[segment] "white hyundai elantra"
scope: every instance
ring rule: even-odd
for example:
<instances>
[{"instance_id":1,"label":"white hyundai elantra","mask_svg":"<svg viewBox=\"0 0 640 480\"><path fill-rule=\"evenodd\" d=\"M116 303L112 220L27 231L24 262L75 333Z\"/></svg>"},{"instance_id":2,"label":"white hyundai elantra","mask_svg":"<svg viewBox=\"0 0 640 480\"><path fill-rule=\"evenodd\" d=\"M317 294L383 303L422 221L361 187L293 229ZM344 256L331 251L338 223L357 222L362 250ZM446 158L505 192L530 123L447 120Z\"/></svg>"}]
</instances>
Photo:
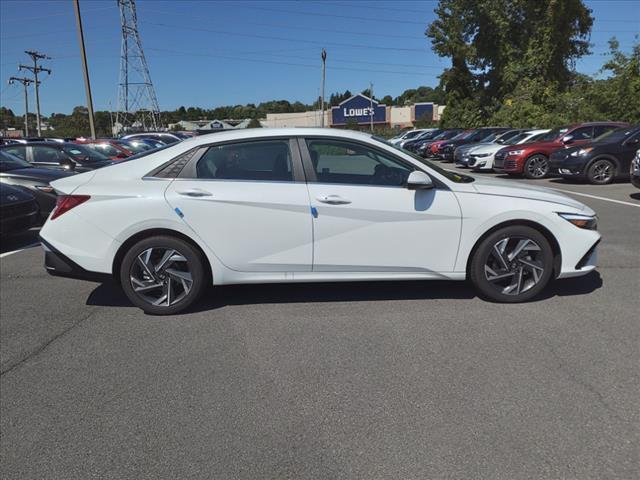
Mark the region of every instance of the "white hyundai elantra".
<instances>
[{"instance_id":1,"label":"white hyundai elantra","mask_svg":"<svg viewBox=\"0 0 640 480\"><path fill-rule=\"evenodd\" d=\"M539 294L551 279L583 275L596 268L597 220L593 211L581 203L553 191L509 181L479 179L450 172L370 135L335 129L250 129L196 137L116 165L52 182L59 195L57 206L41 231L47 271L56 275L90 279L115 278L133 304L152 314L173 314L193 305L209 285L253 283L384 280L470 280L484 298L502 302L523 302Z\"/></svg>"}]
</instances>

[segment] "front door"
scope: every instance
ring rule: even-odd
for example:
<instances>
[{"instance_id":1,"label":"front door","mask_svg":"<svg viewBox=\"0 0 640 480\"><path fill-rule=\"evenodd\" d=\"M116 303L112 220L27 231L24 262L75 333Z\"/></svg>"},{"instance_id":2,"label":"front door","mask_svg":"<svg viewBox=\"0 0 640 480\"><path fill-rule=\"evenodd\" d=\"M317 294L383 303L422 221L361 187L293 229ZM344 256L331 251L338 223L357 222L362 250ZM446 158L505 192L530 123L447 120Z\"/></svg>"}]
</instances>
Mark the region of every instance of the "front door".
<instances>
[{"instance_id":1,"label":"front door","mask_svg":"<svg viewBox=\"0 0 640 480\"><path fill-rule=\"evenodd\" d=\"M338 139L311 138L300 142L310 170L309 194L315 213L313 271L371 272L452 272L455 264L461 229L461 212L454 194L445 188L436 188L425 190L409 190L405 186L408 175L416 168L381 149L376 149L363 143Z\"/></svg>"},{"instance_id":2,"label":"front door","mask_svg":"<svg viewBox=\"0 0 640 480\"><path fill-rule=\"evenodd\" d=\"M312 258L312 219L307 189L302 177L299 154L291 148L289 138L212 145L198 160L189 178L176 178L165 193L168 203L183 216L183 220L202 238L224 265L233 270L249 272L275 272L310 271Z\"/></svg>"}]
</instances>

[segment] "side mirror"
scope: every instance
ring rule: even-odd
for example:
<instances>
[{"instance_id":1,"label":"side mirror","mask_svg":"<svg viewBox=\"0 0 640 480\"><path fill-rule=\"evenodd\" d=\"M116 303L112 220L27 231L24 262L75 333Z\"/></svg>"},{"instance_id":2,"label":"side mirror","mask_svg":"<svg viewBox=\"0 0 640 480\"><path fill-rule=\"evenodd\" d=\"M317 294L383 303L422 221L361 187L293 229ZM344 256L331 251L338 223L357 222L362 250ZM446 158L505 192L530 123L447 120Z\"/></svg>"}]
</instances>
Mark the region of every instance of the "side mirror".
<instances>
[{"instance_id":1,"label":"side mirror","mask_svg":"<svg viewBox=\"0 0 640 480\"><path fill-rule=\"evenodd\" d=\"M626 142L627 145L636 145L640 143L640 137L636 137L631 139Z\"/></svg>"},{"instance_id":2,"label":"side mirror","mask_svg":"<svg viewBox=\"0 0 640 480\"><path fill-rule=\"evenodd\" d=\"M570 144L573 143L573 136L569 135L566 135L561 139L562 143L566 144Z\"/></svg>"},{"instance_id":3,"label":"side mirror","mask_svg":"<svg viewBox=\"0 0 640 480\"><path fill-rule=\"evenodd\" d=\"M407 189L411 190L430 189L434 187L432 180L427 174L421 171L412 171L407 180Z\"/></svg>"}]
</instances>

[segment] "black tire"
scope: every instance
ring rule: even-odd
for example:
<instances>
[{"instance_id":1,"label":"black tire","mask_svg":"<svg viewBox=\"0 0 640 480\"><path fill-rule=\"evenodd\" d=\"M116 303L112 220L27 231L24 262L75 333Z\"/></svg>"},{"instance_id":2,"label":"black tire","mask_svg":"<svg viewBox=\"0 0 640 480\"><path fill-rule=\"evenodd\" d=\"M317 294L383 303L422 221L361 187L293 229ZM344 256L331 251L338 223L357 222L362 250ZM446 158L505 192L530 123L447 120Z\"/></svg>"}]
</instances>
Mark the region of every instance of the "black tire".
<instances>
[{"instance_id":1,"label":"black tire","mask_svg":"<svg viewBox=\"0 0 640 480\"><path fill-rule=\"evenodd\" d=\"M483 298L502 303L515 303L528 301L539 294L547 285L552 278L554 261L552 248L545 236L538 231L530 227L517 225L503 228L494 232L481 241L475 250L469 266L469 276L471 281ZM512 252L517 250L521 240L531 240L540 250L534 249L534 245L527 243L527 250L522 251L510 261L508 257L510 247ZM506 248L503 257L507 265L506 269L493 247L506 240L505 244ZM519 282L516 293L505 293L514 282ZM496 280L500 275L505 278ZM488 279L493 275L494 281ZM489 274L485 267L489 266ZM531 268L535 264L538 268Z\"/></svg>"},{"instance_id":2,"label":"black tire","mask_svg":"<svg viewBox=\"0 0 640 480\"><path fill-rule=\"evenodd\" d=\"M523 174L525 178L532 179L541 179L547 177L549 173L550 168L549 161L547 157L541 154L535 154L526 159L523 169Z\"/></svg>"},{"instance_id":3,"label":"black tire","mask_svg":"<svg viewBox=\"0 0 640 480\"><path fill-rule=\"evenodd\" d=\"M206 275L205 260L199 251L186 241L175 237L167 236L154 236L140 241L133 245L125 255L120 267L120 277L123 290L132 303L147 313L157 315L169 315L181 312L195 303L204 291L207 282ZM166 267L159 270L152 268L146 271L138 257L151 250L146 266L151 267L161 265L165 253L170 256ZM167 293L167 299L159 305L153 305L149 299L156 295L161 297ZM146 277L142 282L147 282L150 287L141 287L141 281L137 279L138 284L134 286L134 277L139 277L140 272ZM135 287L147 289L143 292L136 292ZM170 251L175 251L176 255L169 255ZM190 274L191 280L188 280L185 274ZM175 292L172 300L170 292ZM168 290L165 283L169 283Z\"/></svg>"},{"instance_id":4,"label":"black tire","mask_svg":"<svg viewBox=\"0 0 640 480\"><path fill-rule=\"evenodd\" d=\"M586 178L589 183L596 185L603 185L611 183L616 177L617 171L616 164L612 161L608 159L596 159L588 166L586 173Z\"/></svg>"}]
</instances>

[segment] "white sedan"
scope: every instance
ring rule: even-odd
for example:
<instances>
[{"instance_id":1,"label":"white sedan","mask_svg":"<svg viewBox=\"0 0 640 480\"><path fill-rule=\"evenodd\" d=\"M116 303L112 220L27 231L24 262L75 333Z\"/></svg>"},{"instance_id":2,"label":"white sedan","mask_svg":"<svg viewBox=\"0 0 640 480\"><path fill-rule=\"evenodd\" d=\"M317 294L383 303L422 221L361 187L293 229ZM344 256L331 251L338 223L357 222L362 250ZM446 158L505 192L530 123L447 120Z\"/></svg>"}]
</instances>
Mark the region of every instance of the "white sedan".
<instances>
[{"instance_id":1,"label":"white sedan","mask_svg":"<svg viewBox=\"0 0 640 480\"><path fill-rule=\"evenodd\" d=\"M507 141L501 142L482 144L472 149L468 152L469 160L467 166L474 171L488 171L493 169L493 163L495 155L498 151L506 146L532 142L550 130L548 129L541 129L523 132L513 137L509 137Z\"/></svg>"},{"instance_id":2,"label":"white sedan","mask_svg":"<svg viewBox=\"0 0 640 480\"><path fill-rule=\"evenodd\" d=\"M132 303L152 314L172 314L188 308L212 285L253 283L385 280L471 280L482 297L499 302L521 302L537 296L551 279L583 275L596 268L597 220L593 211L581 203L553 191L509 181L479 179L450 172L367 134L335 129L250 129L196 137L115 165L52 182L59 195L57 206L41 231L47 271L55 275L98 280L115 277Z\"/></svg>"}]
</instances>

